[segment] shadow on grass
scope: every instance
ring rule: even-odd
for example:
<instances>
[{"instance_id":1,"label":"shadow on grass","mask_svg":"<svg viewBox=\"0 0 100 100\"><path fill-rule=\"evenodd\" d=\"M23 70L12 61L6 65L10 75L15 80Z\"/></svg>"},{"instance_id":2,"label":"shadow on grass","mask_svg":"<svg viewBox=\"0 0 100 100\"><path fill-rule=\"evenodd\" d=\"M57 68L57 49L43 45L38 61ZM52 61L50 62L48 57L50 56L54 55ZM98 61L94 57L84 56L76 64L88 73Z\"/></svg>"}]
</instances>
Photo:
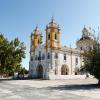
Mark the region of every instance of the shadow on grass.
<instances>
[{"instance_id":1,"label":"shadow on grass","mask_svg":"<svg viewBox=\"0 0 100 100\"><path fill-rule=\"evenodd\" d=\"M62 85L55 87L57 86L53 87L47 87L47 89L52 90L89 90L96 89L100 89L100 85L99 87L98 84L83 84L79 85L80 84L76 85Z\"/></svg>"}]
</instances>

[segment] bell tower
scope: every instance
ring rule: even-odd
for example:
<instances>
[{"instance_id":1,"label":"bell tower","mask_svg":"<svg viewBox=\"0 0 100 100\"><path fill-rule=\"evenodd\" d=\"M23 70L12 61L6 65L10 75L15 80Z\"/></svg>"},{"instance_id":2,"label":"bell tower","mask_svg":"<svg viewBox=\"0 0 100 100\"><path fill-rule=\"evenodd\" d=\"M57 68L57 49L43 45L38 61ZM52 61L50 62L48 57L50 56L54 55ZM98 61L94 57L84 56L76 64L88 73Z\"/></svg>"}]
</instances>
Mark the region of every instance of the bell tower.
<instances>
[{"instance_id":1,"label":"bell tower","mask_svg":"<svg viewBox=\"0 0 100 100\"><path fill-rule=\"evenodd\" d=\"M57 25L54 21L53 16L51 19L51 23L50 21L49 25L46 26L46 49L50 48L52 50L56 49L60 49L60 29L59 25Z\"/></svg>"},{"instance_id":2,"label":"bell tower","mask_svg":"<svg viewBox=\"0 0 100 100\"><path fill-rule=\"evenodd\" d=\"M31 32L30 43L31 41L30 45L31 43L30 48L30 52L34 52L34 50L39 46L37 45L42 44L42 34L38 28L37 26L33 32Z\"/></svg>"}]
</instances>

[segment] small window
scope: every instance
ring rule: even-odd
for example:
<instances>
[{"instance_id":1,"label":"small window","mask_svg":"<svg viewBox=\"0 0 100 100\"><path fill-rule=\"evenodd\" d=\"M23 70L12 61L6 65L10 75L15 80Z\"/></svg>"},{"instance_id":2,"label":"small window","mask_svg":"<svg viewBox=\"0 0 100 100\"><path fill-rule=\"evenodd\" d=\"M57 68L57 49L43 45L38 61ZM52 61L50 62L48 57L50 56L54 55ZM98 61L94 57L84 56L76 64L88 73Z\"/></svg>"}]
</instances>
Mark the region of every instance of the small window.
<instances>
[{"instance_id":1,"label":"small window","mask_svg":"<svg viewBox=\"0 0 100 100\"><path fill-rule=\"evenodd\" d=\"M41 51L39 51L38 61L39 60L41 60Z\"/></svg>"},{"instance_id":2,"label":"small window","mask_svg":"<svg viewBox=\"0 0 100 100\"><path fill-rule=\"evenodd\" d=\"M33 57L31 57L31 61L33 61Z\"/></svg>"},{"instance_id":3,"label":"small window","mask_svg":"<svg viewBox=\"0 0 100 100\"><path fill-rule=\"evenodd\" d=\"M41 51L39 51L39 57L41 57Z\"/></svg>"},{"instance_id":4,"label":"small window","mask_svg":"<svg viewBox=\"0 0 100 100\"><path fill-rule=\"evenodd\" d=\"M50 54L49 52L47 58L50 59Z\"/></svg>"},{"instance_id":5,"label":"small window","mask_svg":"<svg viewBox=\"0 0 100 100\"><path fill-rule=\"evenodd\" d=\"M55 32L55 40L57 40L57 34Z\"/></svg>"},{"instance_id":6,"label":"small window","mask_svg":"<svg viewBox=\"0 0 100 100\"><path fill-rule=\"evenodd\" d=\"M66 54L64 54L64 60L66 60Z\"/></svg>"},{"instance_id":7,"label":"small window","mask_svg":"<svg viewBox=\"0 0 100 100\"><path fill-rule=\"evenodd\" d=\"M35 60L38 60L38 58L36 54Z\"/></svg>"},{"instance_id":8,"label":"small window","mask_svg":"<svg viewBox=\"0 0 100 100\"><path fill-rule=\"evenodd\" d=\"M76 58L76 64L78 64L78 58Z\"/></svg>"},{"instance_id":9,"label":"small window","mask_svg":"<svg viewBox=\"0 0 100 100\"><path fill-rule=\"evenodd\" d=\"M50 40L50 32L48 35L48 40Z\"/></svg>"},{"instance_id":10,"label":"small window","mask_svg":"<svg viewBox=\"0 0 100 100\"><path fill-rule=\"evenodd\" d=\"M82 50L83 50L81 46L80 48Z\"/></svg>"},{"instance_id":11,"label":"small window","mask_svg":"<svg viewBox=\"0 0 100 100\"><path fill-rule=\"evenodd\" d=\"M42 58L43 61L45 59L45 55L43 53Z\"/></svg>"},{"instance_id":12,"label":"small window","mask_svg":"<svg viewBox=\"0 0 100 100\"><path fill-rule=\"evenodd\" d=\"M55 69L55 75L57 75L57 69Z\"/></svg>"},{"instance_id":13,"label":"small window","mask_svg":"<svg viewBox=\"0 0 100 100\"><path fill-rule=\"evenodd\" d=\"M58 53L55 53L55 59L58 59Z\"/></svg>"}]
</instances>

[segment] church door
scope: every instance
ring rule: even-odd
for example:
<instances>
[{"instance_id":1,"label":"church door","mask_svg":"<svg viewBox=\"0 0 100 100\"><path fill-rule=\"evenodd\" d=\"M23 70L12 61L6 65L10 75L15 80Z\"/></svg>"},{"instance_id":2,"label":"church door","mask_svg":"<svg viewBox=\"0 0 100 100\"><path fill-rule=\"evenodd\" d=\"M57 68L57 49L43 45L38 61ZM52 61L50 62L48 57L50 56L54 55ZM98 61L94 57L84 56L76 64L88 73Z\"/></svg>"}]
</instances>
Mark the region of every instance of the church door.
<instances>
[{"instance_id":1,"label":"church door","mask_svg":"<svg viewBox=\"0 0 100 100\"><path fill-rule=\"evenodd\" d=\"M69 69L68 71L68 66L66 65L62 65L61 70L61 75L68 75Z\"/></svg>"},{"instance_id":2,"label":"church door","mask_svg":"<svg viewBox=\"0 0 100 100\"><path fill-rule=\"evenodd\" d=\"M43 78L43 69L42 65L38 65L37 70L37 78Z\"/></svg>"}]
</instances>

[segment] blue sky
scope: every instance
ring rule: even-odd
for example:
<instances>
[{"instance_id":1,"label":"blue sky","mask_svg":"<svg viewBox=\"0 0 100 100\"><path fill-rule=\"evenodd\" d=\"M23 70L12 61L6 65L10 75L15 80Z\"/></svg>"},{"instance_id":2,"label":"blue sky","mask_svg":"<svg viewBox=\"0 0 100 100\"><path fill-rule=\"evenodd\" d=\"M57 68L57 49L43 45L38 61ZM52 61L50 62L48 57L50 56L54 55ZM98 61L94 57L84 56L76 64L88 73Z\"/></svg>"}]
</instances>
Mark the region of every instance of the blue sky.
<instances>
[{"instance_id":1,"label":"blue sky","mask_svg":"<svg viewBox=\"0 0 100 100\"><path fill-rule=\"evenodd\" d=\"M45 30L46 26L50 21L52 16L54 16L55 22L60 25L61 29L61 45L65 45L69 46L71 44L74 48L75 46L75 42L81 35L81 31L84 26L90 27L89 26L97 30L97 27L100 26L100 0L0 0L0 32L4 33L5 36L10 39L10 40L16 38L14 37L19 37L19 38L23 43L24 41L27 48L26 53L26 59L24 59L22 63L24 67L29 68L29 58L30 34L34 29L36 26L37 24L38 26L42 32L44 37L44 42L45 40Z\"/></svg>"}]
</instances>

